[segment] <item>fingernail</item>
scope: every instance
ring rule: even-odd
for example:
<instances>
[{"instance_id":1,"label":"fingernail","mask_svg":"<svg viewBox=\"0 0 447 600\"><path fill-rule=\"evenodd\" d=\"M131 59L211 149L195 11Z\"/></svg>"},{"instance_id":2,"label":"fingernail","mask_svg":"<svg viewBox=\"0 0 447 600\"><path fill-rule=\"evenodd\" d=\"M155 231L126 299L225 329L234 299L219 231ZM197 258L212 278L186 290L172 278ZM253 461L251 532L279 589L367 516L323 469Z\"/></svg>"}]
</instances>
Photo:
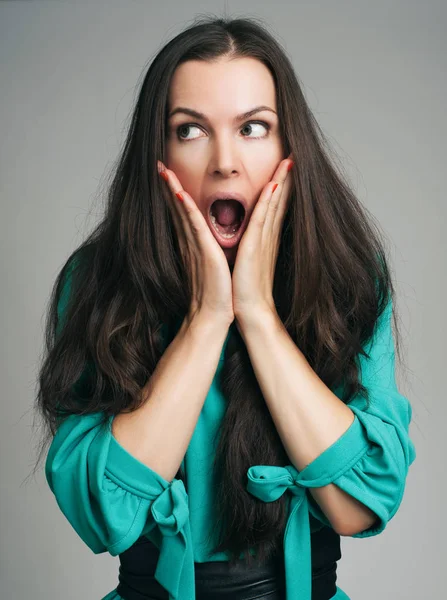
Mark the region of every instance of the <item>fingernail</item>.
<instances>
[{"instance_id":1,"label":"fingernail","mask_svg":"<svg viewBox=\"0 0 447 600\"><path fill-rule=\"evenodd\" d=\"M184 201L183 197L181 193L182 192L176 192L176 195L179 200Z\"/></svg>"},{"instance_id":2,"label":"fingernail","mask_svg":"<svg viewBox=\"0 0 447 600\"><path fill-rule=\"evenodd\" d=\"M288 166L287 170L290 171L292 168L294 164L294 163L295 162L291 161Z\"/></svg>"},{"instance_id":3,"label":"fingernail","mask_svg":"<svg viewBox=\"0 0 447 600\"><path fill-rule=\"evenodd\" d=\"M168 174L164 171L162 170L160 173L161 177L167 182L168 182L169 178Z\"/></svg>"},{"instance_id":4,"label":"fingernail","mask_svg":"<svg viewBox=\"0 0 447 600\"><path fill-rule=\"evenodd\" d=\"M278 187L278 183L275 183L272 190L272 195L273 193L276 189Z\"/></svg>"},{"instance_id":5,"label":"fingernail","mask_svg":"<svg viewBox=\"0 0 447 600\"><path fill-rule=\"evenodd\" d=\"M163 169L163 165L161 161L159 160L157 160L157 164L158 172L160 173Z\"/></svg>"}]
</instances>

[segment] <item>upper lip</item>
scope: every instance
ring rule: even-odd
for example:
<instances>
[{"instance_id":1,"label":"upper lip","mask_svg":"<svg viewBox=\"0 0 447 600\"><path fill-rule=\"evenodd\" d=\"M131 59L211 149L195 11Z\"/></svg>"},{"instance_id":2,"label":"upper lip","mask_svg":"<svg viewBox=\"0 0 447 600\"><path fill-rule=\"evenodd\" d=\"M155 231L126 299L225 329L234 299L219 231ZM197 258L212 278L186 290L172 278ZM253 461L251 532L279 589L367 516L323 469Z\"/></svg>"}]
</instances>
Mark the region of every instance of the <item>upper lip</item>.
<instances>
[{"instance_id":1,"label":"upper lip","mask_svg":"<svg viewBox=\"0 0 447 600\"><path fill-rule=\"evenodd\" d=\"M240 202L244 208L246 214L248 211L248 204L246 198L241 194L237 192L233 192L221 190L219 190L206 197L205 201L206 209L207 213L209 213L211 206L214 201L221 199L231 199L236 200Z\"/></svg>"}]
</instances>

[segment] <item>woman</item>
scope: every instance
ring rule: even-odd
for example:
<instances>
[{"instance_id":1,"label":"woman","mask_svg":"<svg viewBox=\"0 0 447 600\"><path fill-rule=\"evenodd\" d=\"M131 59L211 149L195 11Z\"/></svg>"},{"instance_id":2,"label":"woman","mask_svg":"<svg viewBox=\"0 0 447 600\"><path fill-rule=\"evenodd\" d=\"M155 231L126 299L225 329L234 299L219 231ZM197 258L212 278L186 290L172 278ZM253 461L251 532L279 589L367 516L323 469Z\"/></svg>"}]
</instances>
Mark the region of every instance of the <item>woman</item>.
<instances>
[{"instance_id":1,"label":"woman","mask_svg":"<svg viewBox=\"0 0 447 600\"><path fill-rule=\"evenodd\" d=\"M336 583L336 565L341 556L339 536L367 537L381 533L401 503L408 468L417 455L408 434L412 406L395 386L392 320L394 289L384 248L371 219L330 161L321 132L307 105L288 57L269 33L253 19L204 19L180 33L158 53L145 77L110 193L104 220L67 261L56 281L49 314L46 357L40 372L38 406L49 429L46 477L62 511L92 552L120 555L120 585L103 599L140 600L144 598L312 600L347 599Z\"/></svg>"}]
</instances>

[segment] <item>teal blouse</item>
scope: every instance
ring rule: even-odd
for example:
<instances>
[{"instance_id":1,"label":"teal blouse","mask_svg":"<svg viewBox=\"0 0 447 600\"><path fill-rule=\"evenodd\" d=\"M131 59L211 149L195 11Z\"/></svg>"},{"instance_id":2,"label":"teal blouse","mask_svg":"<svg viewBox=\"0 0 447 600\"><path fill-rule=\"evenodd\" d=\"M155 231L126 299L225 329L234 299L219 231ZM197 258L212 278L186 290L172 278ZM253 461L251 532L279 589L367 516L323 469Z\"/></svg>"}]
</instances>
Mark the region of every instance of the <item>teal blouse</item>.
<instances>
[{"instance_id":1,"label":"teal blouse","mask_svg":"<svg viewBox=\"0 0 447 600\"><path fill-rule=\"evenodd\" d=\"M141 535L147 536L161 551L154 576L174 600L195 600L194 562L229 560L228 553L212 553L215 516L215 485L211 464L215 448L214 435L224 415L225 401L217 384L217 377L222 366L227 336L213 381L206 398L182 464L187 480L188 494L179 478L168 481L128 452L113 436L111 427L114 416L110 417L106 429L100 426L101 414L71 415L61 423L51 443L45 465L46 478L60 509L80 537L95 554L107 552L115 557L131 547ZM375 525L351 537L358 538L373 536L382 532L401 504L409 467L416 458L415 448L409 436L412 409L410 403L398 390L395 378L395 361L390 302L366 348L371 358L360 357L362 382L369 391L370 405L361 396L355 397L348 404L354 414L354 421L346 432L301 471L291 465L281 466L252 465L247 472L247 491L265 502L275 501L284 493L289 493L288 518L283 541L285 564L286 600L311 600L311 531L331 524L307 488L318 487L333 483L371 509L379 517ZM58 312L61 322L68 297L70 281L66 281L59 301ZM119 594L113 590L101 600L120 600ZM350 599L338 587L334 600Z\"/></svg>"}]
</instances>

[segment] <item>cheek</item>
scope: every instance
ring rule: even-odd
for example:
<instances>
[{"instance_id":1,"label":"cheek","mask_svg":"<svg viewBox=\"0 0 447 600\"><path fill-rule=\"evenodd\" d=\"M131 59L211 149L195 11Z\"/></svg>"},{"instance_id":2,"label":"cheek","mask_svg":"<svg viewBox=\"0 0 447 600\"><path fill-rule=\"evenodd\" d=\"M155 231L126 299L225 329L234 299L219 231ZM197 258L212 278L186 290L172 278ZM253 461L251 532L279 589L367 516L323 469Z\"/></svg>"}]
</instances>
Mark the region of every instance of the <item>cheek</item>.
<instances>
[{"instance_id":1,"label":"cheek","mask_svg":"<svg viewBox=\"0 0 447 600\"><path fill-rule=\"evenodd\" d=\"M176 160L171 160L166 163L167 168L174 172L180 184L192 197L195 202L198 203L203 176L203 169L202 171L190 161L182 161L177 158Z\"/></svg>"},{"instance_id":2,"label":"cheek","mask_svg":"<svg viewBox=\"0 0 447 600\"><path fill-rule=\"evenodd\" d=\"M167 157L166 164L167 168L173 171L179 180L183 187L191 186L193 184L197 185L199 170L195 162L187 159L189 158L186 156L181 156L171 152Z\"/></svg>"},{"instance_id":3,"label":"cheek","mask_svg":"<svg viewBox=\"0 0 447 600\"><path fill-rule=\"evenodd\" d=\"M256 148L256 151L250 157L250 162L252 166L252 173L256 175L257 183L266 183L271 180L272 177L284 157L280 144L275 141L271 143L263 147Z\"/></svg>"},{"instance_id":4,"label":"cheek","mask_svg":"<svg viewBox=\"0 0 447 600\"><path fill-rule=\"evenodd\" d=\"M268 157L268 159L263 161L263 163L256 166L256 178L255 180L256 188L260 190L272 180L277 169L283 157L279 156L278 155L278 159L272 160L272 157Z\"/></svg>"}]
</instances>

